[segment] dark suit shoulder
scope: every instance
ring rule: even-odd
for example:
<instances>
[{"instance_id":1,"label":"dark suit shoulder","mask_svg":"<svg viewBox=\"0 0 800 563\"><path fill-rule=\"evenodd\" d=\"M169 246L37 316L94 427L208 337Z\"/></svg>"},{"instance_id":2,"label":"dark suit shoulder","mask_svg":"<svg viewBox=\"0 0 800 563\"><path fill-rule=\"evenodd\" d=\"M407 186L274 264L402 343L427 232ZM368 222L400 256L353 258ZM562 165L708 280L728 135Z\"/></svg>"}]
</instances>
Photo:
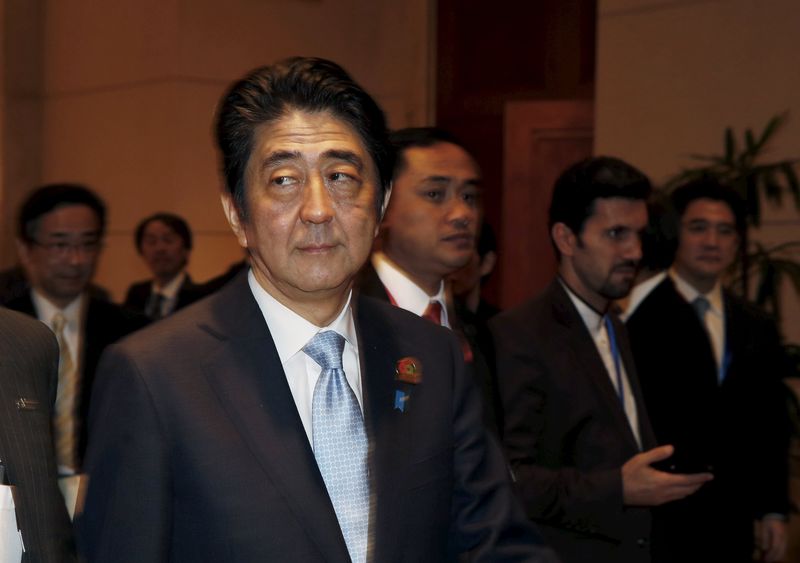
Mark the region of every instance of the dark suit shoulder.
<instances>
[{"instance_id":1,"label":"dark suit shoulder","mask_svg":"<svg viewBox=\"0 0 800 563\"><path fill-rule=\"evenodd\" d=\"M54 337L51 331L41 322L32 318L27 314L6 308L0 306L0 333L4 339L11 338L17 340L30 339L40 341L54 341Z\"/></svg>"},{"instance_id":2,"label":"dark suit shoulder","mask_svg":"<svg viewBox=\"0 0 800 563\"><path fill-rule=\"evenodd\" d=\"M33 382L37 399L48 405L55 394L55 380L51 378L55 373L58 357L58 347L54 334L42 323L27 315L0 307L0 353L6 365L12 365L16 373L29 382Z\"/></svg>"},{"instance_id":3,"label":"dark suit shoulder","mask_svg":"<svg viewBox=\"0 0 800 563\"><path fill-rule=\"evenodd\" d=\"M412 341L429 341L430 339L457 340L453 332L446 328L436 325L431 322L379 298L376 298L361 294L356 301L356 317L362 330L381 330L388 334L401 334L404 339Z\"/></svg>"},{"instance_id":4,"label":"dark suit shoulder","mask_svg":"<svg viewBox=\"0 0 800 563\"><path fill-rule=\"evenodd\" d=\"M133 283L128 289L123 303L125 307L133 308L138 310L143 308L148 296L149 296L151 284L150 280L144 280Z\"/></svg>"},{"instance_id":5,"label":"dark suit shoulder","mask_svg":"<svg viewBox=\"0 0 800 563\"><path fill-rule=\"evenodd\" d=\"M557 287L558 282L554 282L538 296L523 303L513 308L499 313L489 320L489 326L493 333L502 333L506 334L525 333L535 336L546 336L551 329L559 313L563 315L577 314L563 289L559 286Z\"/></svg>"},{"instance_id":6,"label":"dark suit shoulder","mask_svg":"<svg viewBox=\"0 0 800 563\"><path fill-rule=\"evenodd\" d=\"M379 277L371 262L369 260L361 269L356 276L354 283L354 287L363 295L387 302L389 301L389 295Z\"/></svg>"}]
</instances>

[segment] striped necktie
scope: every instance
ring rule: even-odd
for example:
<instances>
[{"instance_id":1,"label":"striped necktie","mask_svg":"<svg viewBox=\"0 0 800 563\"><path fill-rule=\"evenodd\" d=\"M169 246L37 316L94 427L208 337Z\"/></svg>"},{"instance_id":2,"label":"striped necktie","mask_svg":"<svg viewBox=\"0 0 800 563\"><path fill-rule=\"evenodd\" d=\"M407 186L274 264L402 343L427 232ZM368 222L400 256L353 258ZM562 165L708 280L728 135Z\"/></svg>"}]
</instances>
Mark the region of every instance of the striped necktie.
<instances>
[{"instance_id":1,"label":"striped necktie","mask_svg":"<svg viewBox=\"0 0 800 563\"><path fill-rule=\"evenodd\" d=\"M57 463L62 468L76 469L76 422L76 404L78 380L78 375L75 363L65 337L66 319L61 312L55 314L52 320L53 330L57 339L60 354L58 374L57 396L56 400L54 425Z\"/></svg>"}]
</instances>

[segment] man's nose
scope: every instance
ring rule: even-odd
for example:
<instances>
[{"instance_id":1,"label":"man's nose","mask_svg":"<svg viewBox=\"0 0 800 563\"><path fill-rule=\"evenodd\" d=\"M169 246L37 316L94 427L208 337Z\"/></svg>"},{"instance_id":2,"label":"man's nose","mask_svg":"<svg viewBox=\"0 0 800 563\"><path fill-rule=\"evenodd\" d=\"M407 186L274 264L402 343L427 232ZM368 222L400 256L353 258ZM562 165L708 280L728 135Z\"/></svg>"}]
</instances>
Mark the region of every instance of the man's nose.
<instances>
[{"instance_id":1,"label":"man's nose","mask_svg":"<svg viewBox=\"0 0 800 563\"><path fill-rule=\"evenodd\" d=\"M643 255L642 250L642 244L640 236L636 236L631 238L631 242L625 246L624 251L624 258L627 260L640 261Z\"/></svg>"},{"instance_id":2,"label":"man's nose","mask_svg":"<svg viewBox=\"0 0 800 563\"><path fill-rule=\"evenodd\" d=\"M67 252L68 252L67 257L69 263L75 265L81 265L90 262L93 252L83 245L76 244L74 245L69 245Z\"/></svg>"},{"instance_id":3,"label":"man's nose","mask_svg":"<svg viewBox=\"0 0 800 563\"><path fill-rule=\"evenodd\" d=\"M717 246L719 242L719 234L717 231L717 229L712 227L713 228L708 228L705 232L704 236L703 241L706 246Z\"/></svg>"},{"instance_id":4,"label":"man's nose","mask_svg":"<svg viewBox=\"0 0 800 563\"><path fill-rule=\"evenodd\" d=\"M448 204L447 215L448 222L452 222L460 226L468 226L477 220L477 210L475 206L461 197L457 196L452 198Z\"/></svg>"},{"instance_id":5,"label":"man's nose","mask_svg":"<svg viewBox=\"0 0 800 563\"><path fill-rule=\"evenodd\" d=\"M324 223L330 221L333 217L335 213L333 203L333 199L328 188L322 178L318 175L314 175L308 179L304 192L303 200L301 204L300 217L304 222L315 223Z\"/></svg>"}]
</instances>

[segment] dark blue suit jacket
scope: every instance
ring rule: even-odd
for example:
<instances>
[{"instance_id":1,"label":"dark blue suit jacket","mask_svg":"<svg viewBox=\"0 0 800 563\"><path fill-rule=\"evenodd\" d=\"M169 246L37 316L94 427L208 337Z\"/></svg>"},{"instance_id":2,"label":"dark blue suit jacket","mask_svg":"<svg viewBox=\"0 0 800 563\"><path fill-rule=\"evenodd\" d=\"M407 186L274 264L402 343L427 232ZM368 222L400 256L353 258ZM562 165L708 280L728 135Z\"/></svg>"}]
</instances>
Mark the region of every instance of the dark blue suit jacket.
<instances>
[{"instance_id":1,"label":"dark blue suit jacket","mask_svg":"<svg viewBox=\"0 0 800 563\"><path fill-rule=\"evenodd\" d=\"M349 562L346 547L267 326L243 274L222 290L112 347L103 359L95 390L87 468L91 476L85 511L79 523L80 543L89 562L233 562L256 561ZM550 561L552 556L526 521L513 495L501 452L481 425L478 393L465 373L461 349L451 333L405 312L365 297L354 303L361 358L365 419L371 443L370 468L373 505L371 517L372 561L420 563L454 560L456 552L468 553L467 561ZM413 355L424 368L421 383L406 384L394 378L398 360ZM394 409L397 390L410 395L404 411Z\"/></svg>"}]
</instances>

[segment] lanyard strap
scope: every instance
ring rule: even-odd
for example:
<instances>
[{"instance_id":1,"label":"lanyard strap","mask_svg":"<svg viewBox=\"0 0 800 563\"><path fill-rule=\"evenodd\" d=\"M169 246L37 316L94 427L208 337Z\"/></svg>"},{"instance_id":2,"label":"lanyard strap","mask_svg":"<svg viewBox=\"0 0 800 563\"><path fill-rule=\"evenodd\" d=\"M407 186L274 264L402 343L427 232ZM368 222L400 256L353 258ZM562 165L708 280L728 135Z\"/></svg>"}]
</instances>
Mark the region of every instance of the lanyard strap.
<instances>
[{"instance_id":1,"label":"lanyard strap","mask_svg":"<svg viewBox=\"0 0 800 563\"><path fill-rule=\"evenodd\" d=\"M617 387L617 392L620 402L624 405L624 392L621 369L620 356L615 333L611 319L608 315L604 315L604 322L609 340L610 350L612 355L615 371Z\"/></svg>"}]
</instances>

